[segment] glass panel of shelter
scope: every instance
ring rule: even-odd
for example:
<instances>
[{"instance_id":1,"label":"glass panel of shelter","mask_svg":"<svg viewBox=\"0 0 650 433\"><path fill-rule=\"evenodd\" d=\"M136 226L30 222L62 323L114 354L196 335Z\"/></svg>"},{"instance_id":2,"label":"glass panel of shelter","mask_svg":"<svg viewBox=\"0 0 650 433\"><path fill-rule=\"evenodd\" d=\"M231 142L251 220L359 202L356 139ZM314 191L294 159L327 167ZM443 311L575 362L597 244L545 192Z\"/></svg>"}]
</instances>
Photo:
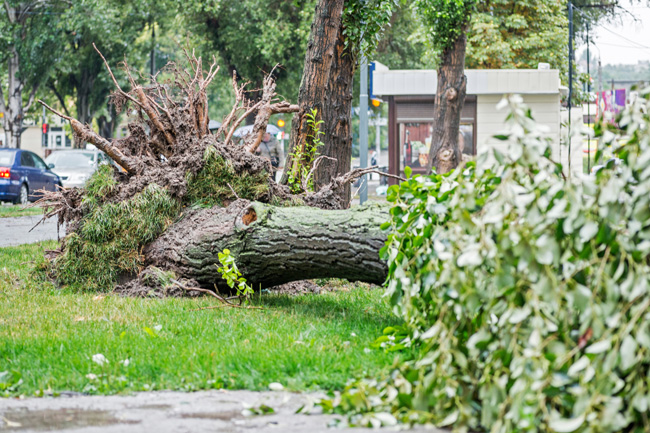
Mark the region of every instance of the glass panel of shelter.
<instances>
[{"instance_id":1,"label":"glass panel of shelter","mask_svg":"<svg viewBox=\"0 0 650 433\"><path fill-rule=\"evenodd\" d=\"M404 167L408 166L412 168L413 173L424 173L428 161L433 131L433 123L429 122L399 122L398 126L400 157L400 170L403 174ZM460 126L459 137L459 146L465 160L470 159L476 155L476 148L474 139L475 133L475 124L474 119L462 119Z\"/></svg>"}]
</instances>

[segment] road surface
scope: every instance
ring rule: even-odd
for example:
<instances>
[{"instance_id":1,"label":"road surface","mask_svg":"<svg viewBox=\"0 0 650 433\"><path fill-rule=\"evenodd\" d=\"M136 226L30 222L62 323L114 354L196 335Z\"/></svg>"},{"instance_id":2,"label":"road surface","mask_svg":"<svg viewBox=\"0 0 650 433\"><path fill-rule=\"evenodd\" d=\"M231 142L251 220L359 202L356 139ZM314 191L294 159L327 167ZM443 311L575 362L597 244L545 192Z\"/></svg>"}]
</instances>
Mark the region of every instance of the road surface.
<instances>
[{"instance_id":1,"label":"road surface","mask_svg":"<svg viewBox=\"0 0 650 433\"><path fill-rule=\"evenodd\" d=\"M38 224L42 217L41 215L31 216L0 218L0 247L4 247L38 242L45 240L57 240L57 229L56 218L52 218L43 222ZM62 226L58 234L62 238L65 234L65 230Z\"/></svg>"}]
</instances>

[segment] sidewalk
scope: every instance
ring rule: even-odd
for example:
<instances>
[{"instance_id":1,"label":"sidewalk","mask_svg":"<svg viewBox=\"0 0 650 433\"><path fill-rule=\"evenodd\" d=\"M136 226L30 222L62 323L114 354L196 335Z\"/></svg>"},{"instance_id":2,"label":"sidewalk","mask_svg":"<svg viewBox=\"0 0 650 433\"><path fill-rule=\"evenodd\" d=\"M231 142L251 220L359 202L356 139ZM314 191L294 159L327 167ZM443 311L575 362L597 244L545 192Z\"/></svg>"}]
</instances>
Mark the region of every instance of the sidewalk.
<instances>
[{"instance_id":1,"label":"sidewalk","mask_svg":"<svg viewBox=\"0 0 650 433\"><path fill-rule=\"evenodd\" d=\"M127 396L86 396L78 395L54 398L0 399L0 431L32 432L73 430L77 433L193 432L218 432L329 433L333 431L327 425L337 417L331 415L315 414L311 415L295 414L296 410L311 399L317 398L315 394L303 394L284 392L219 391L193 392L145 392ZM275 410L272 414L248 416L241 412L249 408L259 408L263 404ZM342 428L334 431L350 432L369 432L367 428ZM437 431L420 427L411 431L417 433L426 431L435 433ZM395 426L380 431L396 431Z\"/></svg>"}]
</instances>

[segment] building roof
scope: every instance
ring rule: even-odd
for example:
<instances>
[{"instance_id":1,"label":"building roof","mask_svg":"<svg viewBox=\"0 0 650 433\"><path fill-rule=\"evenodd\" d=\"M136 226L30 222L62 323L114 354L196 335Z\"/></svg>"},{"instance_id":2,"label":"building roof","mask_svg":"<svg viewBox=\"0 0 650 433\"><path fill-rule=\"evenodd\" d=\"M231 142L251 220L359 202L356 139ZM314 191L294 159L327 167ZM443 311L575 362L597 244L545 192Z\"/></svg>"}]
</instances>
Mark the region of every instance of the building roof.
<instances>
[{"instance_id":1,"label":"building roof","mask_svg":"<svg viewBox=\"0 0 650 433\"><path fill-rule=\"evenodd\" d=\"M485 69L481 70L464 70L467 77L467 95L505 94L509 93L528 94L559 94L560 88L559 70L511 69ZM391 70L377 62L373 74L373 94L378 96L405 95L435 95L437 86L437 74L435 70Z\"/></svg>"}]
</instances>

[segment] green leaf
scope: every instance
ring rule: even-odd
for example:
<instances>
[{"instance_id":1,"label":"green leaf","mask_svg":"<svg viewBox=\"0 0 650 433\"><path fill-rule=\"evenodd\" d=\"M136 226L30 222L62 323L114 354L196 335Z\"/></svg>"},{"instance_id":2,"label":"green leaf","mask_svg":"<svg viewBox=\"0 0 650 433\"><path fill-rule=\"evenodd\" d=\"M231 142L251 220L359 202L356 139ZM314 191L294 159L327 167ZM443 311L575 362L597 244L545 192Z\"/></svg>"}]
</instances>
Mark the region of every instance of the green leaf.
<instances>
[{"instance_id":1,"label":"green leaf","mask_svg":"<svg viewBox=\"0 0 650 433\"><path fill-rule=\"evenodd\" d=\"M620 348L621 368L626 371L633 367L637 363L636 356L636 351L638 346L636 342L632 337L628 335L624 338Z\"/></svg>"},{"instance_id":2,"label":"green leaf","mask_svg":"<svg viewBox=\"0 0 650 433\"><path fill-rule=\"evenodd\" d=\"M579 429L583 424L585 420L585 414L574 418L568 419L563 418L555 420L552 420L549 424L551 430L560 433L568 433L573 432Z\"/></svg>"},{"instance_id":3,"label":"green leaf","mask_svg":"<svg viewBox=\"0 0 650 433\"><path fill-rule=\"evenodd\" d=\"M597 354L602 353L610 349L611 347L611 342L609 339L605 339L597 342L591 345L586 348L585 352L591 354Z\"/></svg>"},{"instance_id":4,"label":"green leaf","mask_svg":"<svg viewBox=\"0 0 650 433\"><path fill-rule=\"evenodd\" d=\"M595 222L591 221L587 221L580 230L579 235L582 242L587 242L593 238L598 232L599 228Z\"/></svg>"}]
</instances>

